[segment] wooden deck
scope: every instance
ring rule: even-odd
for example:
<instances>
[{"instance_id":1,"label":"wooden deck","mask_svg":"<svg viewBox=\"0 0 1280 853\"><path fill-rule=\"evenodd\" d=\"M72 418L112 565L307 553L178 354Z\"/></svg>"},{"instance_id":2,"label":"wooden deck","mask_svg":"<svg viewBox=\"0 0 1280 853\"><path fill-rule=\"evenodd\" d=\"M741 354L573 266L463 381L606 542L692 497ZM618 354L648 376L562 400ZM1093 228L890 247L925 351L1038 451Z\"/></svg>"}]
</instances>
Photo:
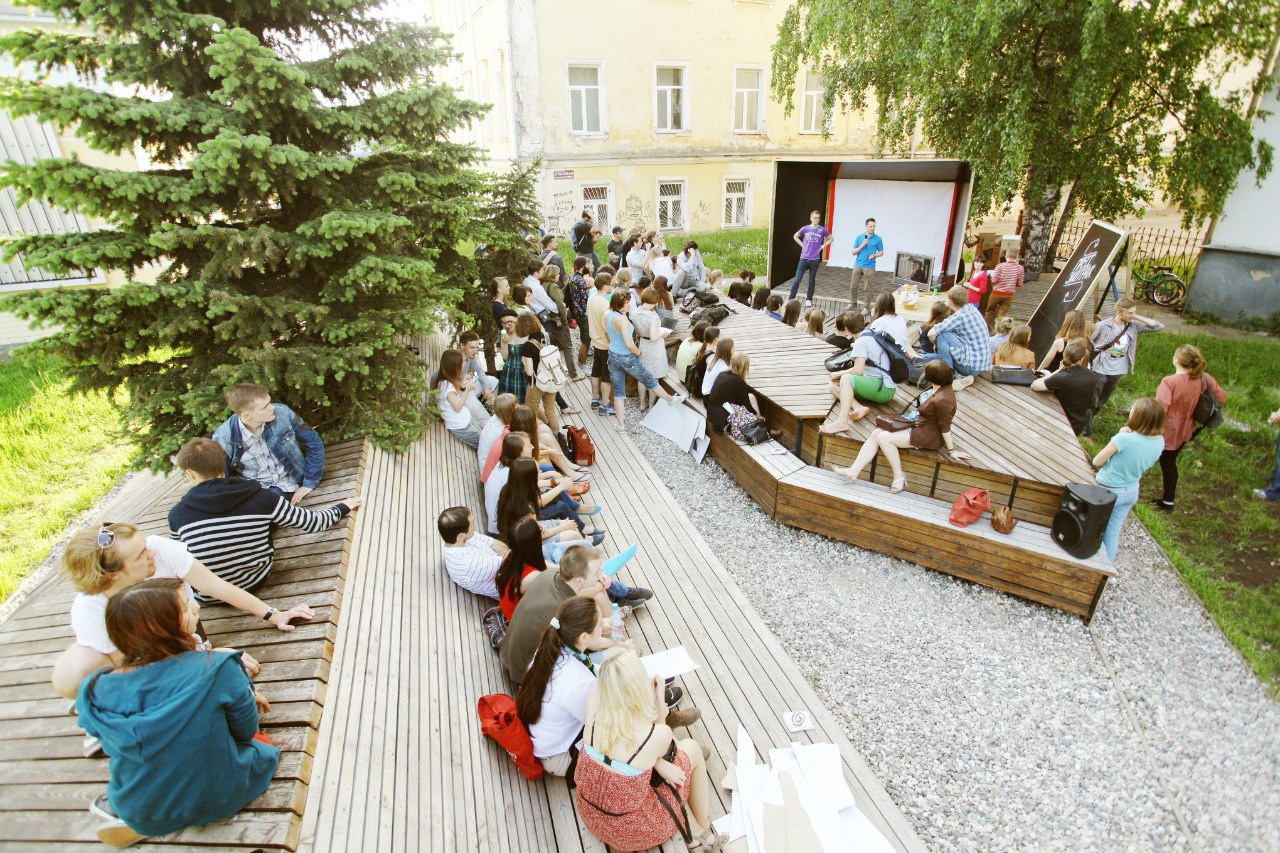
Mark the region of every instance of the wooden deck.
<instances>
[{"instance_id":1,"label":"wooden deck","mask_svg":"<svg viewBox=\"0 0 1280 853\"><path fill-rule=\"evenodd\" d=\"M359 517L331 677L330 714L324 716L303 824L301 849L318 852L355 850L604 851L604 846L580 827L566 782L552 777L530 783L517 773L505 753L480 735L475 702L481 695L509 690L480 628L480 616L491 603L454 586L443 569L435 518L443 507L463 504L483 518L475 453L437 426L406 455L371 452L368 500ZM782 650L705 543L675 508L675 500L627 437L613 432L612 423L589 414L573 419L591 430L598 452L591 494L606 506L600 518L611 533L605 547L610 553L638 541L641 553L626 567L627 580L655 589L654 602L636 614L629 629L642 647L655 651L683 644L703 666L683 679L686 701L704 712L689 734L711 746L712 814L722 815L730 798L718 785L733 754L737 726L745 726L761 750L798 740L835 742L843 751L846 774L860 807L900 851L924 849L917 836L805 681L801 669ZM783 712L808 707L820 722L818 730L793 736L781 725ZM575 383L566 390L574 405L589 413L587 383ZM676 839L661 848L672 852L684 849Z\"/></svg>"},{"instance_id":2,"label":"wooden deck","mask_svg":"<svg viewBox=\"0 0 1280 853\"><path fill-rule=\"evenodd\" d=\"M134 846L135 850L171 850L179 846L194 846L210 853L237 850L293 850L297 847L319 726L326 706L330 660L343 598L343 581L353 525L349 522L317 534L281 529L276 535L275 568L257 595L271 602L306 602L316 610L316 618L287 634L221 604L202 607L202 620L213 642L246 649L263 664L257 683L273 707L261 724L282 751L280 766L268 790L237 817ZM67 614L75 591L61 574L51 573L0 628L0 833L0 851L99 851L105 849L96 839L97 820L87 810L88 804L107 789L108 759L80 757L83 733L67 713L68 701L55 696L49 682L52 664L73 639ZM103 512L103 519L135 522L148 534L167 535L167 512L187 486L180 474L166 478L139 476ZM331 444L327 450L324 481L306 503L321 506L354 494L363 476L367 453L363 440Z\"/></svg>"}]
</instances>

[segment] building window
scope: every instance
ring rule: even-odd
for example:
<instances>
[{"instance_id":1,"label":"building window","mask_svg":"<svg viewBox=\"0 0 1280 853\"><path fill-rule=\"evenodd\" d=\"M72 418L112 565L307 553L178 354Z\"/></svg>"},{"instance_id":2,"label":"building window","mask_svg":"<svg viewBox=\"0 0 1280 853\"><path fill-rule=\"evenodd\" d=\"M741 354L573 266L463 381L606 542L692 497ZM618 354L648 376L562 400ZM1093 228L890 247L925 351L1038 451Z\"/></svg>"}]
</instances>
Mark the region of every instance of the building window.
<instances>
[{"instance_id":1,"label":"building window","mask_svg":"<svg viewBox=\"0 0 1280 853\"><path fill-rule=\"evenodd\" d=\"M568 67L568 80L571 127L572 133L593 134L603 133L603 98L602 71L600 65L573 64Z\"/></svg>"},{"instance_id":2,"label":"building window","mask_svg":"<svg viewBox=\"0 0 1280 853\"><path fill-rule=\"evenodd\" d=\"M686 202L687 182L683 180L660 180L658 184L658 226L660 230L683 230L686 226Z\"/></svg>"},{"instance_id":3,"label":"building window","mask_svg":"<svg viewBox=\"0 0 1280 853\"><path fill-rule=\"evenodd\" d=\"M611 186L607 184L596 184L594 185L583 185L581 189L582 208L590 212L594 223L603 233L607 233L612 226L611 209L612 211Z\"/></svg>"},{"instance_id":4,"label":"building window","mask_svg":"<svg viewBox=\"0 0 1280 853\"><path fill-rule=\"evenodd\" d=\"M830 132L830 118L823 105L825 90L820 76L809 70L806 74L803 97L801 133L819 133Z\"/></svg>"},{"instance_id":5,"label":"building window","mask_svg":"<svg viewBox=\"0 0 1280 853\"><path fill-rule=\"evenodd\" d=\"M724 178L723 197L722 228L746 228L749 223L749 204L750 182L747 178L728 177Z\"/></svg>"},{"instance_id":6,"label":"building window","mask_svg":"<svg viewBox=\"0 0 1280 853\"><path fill-rule=\"evenodd\" d=\"M667 132L678 132L687 130L686 101L687 68L680 66L657 66L655 72L655 126L658 131Z\"/></svg>"},{"instance_id":7,"label":"building window","mask_svg":"<svg viewBox=\"0 0 1280 853\"><path fill-rule=\"evenodd\" d=\"M759 133L762 129L761 105L763 101L761 92L763 79L763 70L755 68L736 68L734 74L734 118L733 131L740 133Z\"/></svg>"}]
</instances>

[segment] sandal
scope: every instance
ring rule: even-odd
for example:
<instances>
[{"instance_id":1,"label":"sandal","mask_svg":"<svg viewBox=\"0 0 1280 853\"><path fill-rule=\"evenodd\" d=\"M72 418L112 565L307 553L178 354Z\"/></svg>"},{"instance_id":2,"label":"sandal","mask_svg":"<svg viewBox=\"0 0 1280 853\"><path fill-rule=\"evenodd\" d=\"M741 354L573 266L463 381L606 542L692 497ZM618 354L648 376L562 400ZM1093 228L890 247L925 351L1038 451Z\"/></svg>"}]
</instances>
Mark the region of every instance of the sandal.
<instances>
[{"instance_id":1,"label":"sandal","mask_svg":"<svg viewBox=\"0 0 1280 853\"><path fill-rule=\"evenodd\" d=\"M891 485L890 490L891 493L899 493L903 491L907 484L905 476L894 480Z\"/></svg>"},{"instance_id":2,"label":"sandal","mask_svg":"<svg viewBox=\"0 0 1280 853\"><path fill-rule=\"evenodd\" d=\"M570 407L559 410L562 415L575 415L580 414L580 411L574 407Z\"/></svg>"},{"instance_id":3,"label":"sandal","mask_svg":"<svg viewBox=\"0 0 1280 853\"><path fill-rule=\"evenodd\" d=\"M853 482L857 482L857 477L851 474L851 468L843 468L834 464L828 464L828 469L835 473Z\"/></svg>"},{"instance_id":4,"label":"sandal","mask_svg":"<svg viewBox=\"0 0 1280 853\"><path fill-rule=\"evenodd\" d=\"M702 850L707 851L707 853L719 853L728 841L728 835L723 833L718 833L713 829L709 829L702 834L696 837L688 845L689 851Z\"/></svg>"}]
</instances>

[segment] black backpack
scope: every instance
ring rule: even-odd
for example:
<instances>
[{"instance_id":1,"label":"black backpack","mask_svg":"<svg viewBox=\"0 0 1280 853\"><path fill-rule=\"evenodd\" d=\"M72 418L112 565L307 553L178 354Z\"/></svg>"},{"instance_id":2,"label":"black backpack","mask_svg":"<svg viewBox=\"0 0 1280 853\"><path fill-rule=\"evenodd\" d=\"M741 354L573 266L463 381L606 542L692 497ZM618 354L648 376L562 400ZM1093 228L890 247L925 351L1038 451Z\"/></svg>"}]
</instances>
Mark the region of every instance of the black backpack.
<instances>
[{"instance_id":1,"label":"black backpack","mask_svg":"<svg viewBox=\"0 0 1280 853\"><path fill-rule=\"evenodd\" d=\"M694 399L703 399L702 386L708 363L712 354L708 351L692 363L686 371L685 384L688 392Z\"/></svg>"},{"instance_id":2,"label":"black backpack","mask_svg":"<svg viewBox=\"0 0 1280 853\"><path fill-rule=\"evenodd\" d=\"M731 314L730 309L723 305L716 304L703 308L699 309L692 314L690 318L691 325L695 325L699 322L706 322L711 325L716 325Z\"/></svg>"},{"instance_id":3,"label":"black backpack","mask_svg":"<svg viewBox=\"0 0 1280 853\"><path fill-rule=\"evenodd\" d=\"M862 334L872 336L881 347L889 362L888 374L894 383L902 383L908 380L911 374L911 365L904 351L891 336L885 333L871 329L866 329Z\"/></svg>"},{"instance_id":4,"label":"black backpack","mask_svg":"<svg viewBox=\"0 0 1280 853\"><path fill-rule=\"evenodd\" d=\"M1215 428L1223 423L1224 417L1222 407L1212 393L1209 387L1207 380L1202 377L1202 389L1192 416L1193 422L1197 424L1200 429L1207 428Z\"/></svg>"}]
</instances>

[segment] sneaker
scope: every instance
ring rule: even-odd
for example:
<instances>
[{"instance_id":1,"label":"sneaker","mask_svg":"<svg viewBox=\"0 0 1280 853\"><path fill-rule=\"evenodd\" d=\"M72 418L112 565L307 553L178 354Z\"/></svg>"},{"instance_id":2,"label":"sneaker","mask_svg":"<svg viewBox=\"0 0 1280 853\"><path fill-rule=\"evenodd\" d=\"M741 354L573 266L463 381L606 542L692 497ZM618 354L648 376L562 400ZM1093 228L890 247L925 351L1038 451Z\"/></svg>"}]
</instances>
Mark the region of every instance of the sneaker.
<instances>
[{"instance_id":1,"label":"sneaker","mask_svg":"<svg viewBox=\"0 0 1280 853\"><path fill-rule=\"evenodd\" d=\"M101 820L105 822L111 822L121 820L112 808L107 794L102 794L93 801L89 807L89 811Z\"/></svg>"},{"instance_id":2,"label":"sneaker","mask_svg":"<svg viewBox=\"0 0 1280 853\"><path fill-rule=\"evenodd\" d=\"M1165 512L1173 512L1175 504L1166 502L1162 499L1151 499L1150 504L1157 510Z\"/></svg>"},{"instance_id":3,"label":"sneaker","mask_svg":"<svg viewBox=\"0 0 1280 853\"><path fill-rule=\"evenodd\" d=\"M678 407L688 399L688 394L684 392L679 392L672 397L670 401L670 405Z\"/></svg>"},{"instance_id":4,"label":"sneaker","mask_svg":"<svg viewBox=\"0 0 1280 853\"><path fill-rule=\"evenodd\" d=\"M592 399L590 403L591 410L597 410L601 407L601 403L599 399Z\"/></svg>"},{"instance_id":5,"label":"sneaker","mask_svg":"<svg viewBox=\"0 0 1280 853\"><path fill-rule=\"evenodd\" d=\"M669 728L686 727L691 725L701 719L701 713L699 709L694 708L685 710L673 710L669 712L664 721Z\"/></svg>"},{"instance_id":6,"label":"sneaker","mask_svg":"<svg viewBox=\"0 0 1280 853\"><path fill-rule=\"evenodd\" d=\"M635 608L643 606L654 596L653 591L646 588L636 587L631 587L629 593L623 601Z\"/></svg>"},{"instance_id":7,"label":"sneaker","mask_svg":"<svg viewBox=\"0 0 1280 853\"><path fill-rule=\"evenodd\" d=\"M607 531L602 530L598 530L591 534L592 547L599 547L604 541Z\"/></svg>"},{"instance_id":8,"label":"sneaker","mask_svg":"<svg viewBox=\"0 0 1280 853\"><path fill-rule=\"evenodd\" d=\"M91 735L86 734L82 743L82 753L85 758L92 758L105 753L98 738Z\"/></svg>"},{"instance_id":9,"label":"sneaker","mask_svg":"<svg viewBox=\"0 0 1280 853\"><path fill-rule=\"evenodd\" d=\"M668 709L673 709L678 705L684 694L683 688L677 686L669 686L665 688L664 699Z\"/></svg>"},{"instance_id":10,"label":"sneaker","mask_svg":"<svg viewBox=\"0 0 1280 853\"><path fill-rule=\"evenodd\" d=\"M615 414L615 408L611 405L602 403L597 410L597 414L604 416L611 416Z\"/></svg>"},{"instance_id":11,"label":"sneaker","mask_svg":"<svg viewBox=\"0 0 1280 853\"><path fill-rule=\"evenodd\" d=\"M125 848L145 839L146 837L129 828L123 821L117 819L99 826L96 833L100 842L117 849Z\"/></svg>"},{"instance_id":12,"label":"sneaker","mask_svg":"<svg viewBox=\"0 0 1280 853\"><path fill-rule=\"evenodd\" d=\"M804 307L807 308L811 308L813 304L812 300L808 299L806 299L804 303Z\"/></svg>"},{"instance_id":13,"label":"sneaker","mask_svg":"<svg viewBox=\"0 0 1280 853\"><path fill-rule=\"evenodd\" d=\"M1265 490L1258 488L1251 490L1255 496L1261 499L1266 500L1274 500L1271 498L1269 498Z\"/></svg>"},{"instance_id":14,"label":"sneaker","mask_svg":"<svg viewBox=\"0 0 1280 853\"><path fill-rule=\"evenodd\" d=\"M952 387L953 391L956 392L966 389L974 383L974 376L961 376L953 382Z\"/></svg>"}]
</instances>

